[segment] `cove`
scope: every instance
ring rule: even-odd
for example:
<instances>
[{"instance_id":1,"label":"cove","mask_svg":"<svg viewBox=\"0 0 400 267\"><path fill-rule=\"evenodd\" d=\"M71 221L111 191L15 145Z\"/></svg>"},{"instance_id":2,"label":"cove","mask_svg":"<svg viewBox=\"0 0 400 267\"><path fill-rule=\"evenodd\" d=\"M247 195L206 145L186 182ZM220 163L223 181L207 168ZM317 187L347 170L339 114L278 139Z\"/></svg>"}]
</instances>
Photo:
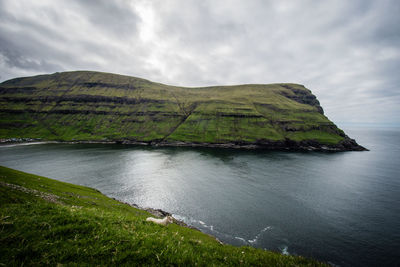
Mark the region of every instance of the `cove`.
<instances>
[{"instance_id":1,"label":"cove","mask_svg":"<svg viewBox=\"0 0 400 267\"><path fill-rule=\"evenodd\" d=\"M400 151L399 130L354 130L352 134L372 151L364 152L327 153L317 152L287 152L201 148L185 148L92 144L73 144L8 145L0 147L0 165L68 182L92 187L111 197L143 207L161 208L202 231L215 236L224 242L240 246L247 245L285 253L303 255L342 266L384 265L389 266L399 264L396 254L399 250L400 232L398 223L400 219L400 189L398 156Z\"/></svg>"}]
</instances>

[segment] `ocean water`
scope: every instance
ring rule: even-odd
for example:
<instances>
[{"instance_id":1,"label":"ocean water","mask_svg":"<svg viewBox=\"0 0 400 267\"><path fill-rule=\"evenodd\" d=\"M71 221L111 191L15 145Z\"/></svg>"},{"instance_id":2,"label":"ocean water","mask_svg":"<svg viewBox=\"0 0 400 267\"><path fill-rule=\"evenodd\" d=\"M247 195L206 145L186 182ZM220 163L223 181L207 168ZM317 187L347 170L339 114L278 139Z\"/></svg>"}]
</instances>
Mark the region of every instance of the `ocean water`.
<instances>
[{"instance_id":1,"label":"ocean water","mask_svg":"<svg viewBox=\"0 0 400 267\"><path fill-rule=\"evenodd\" d=\"M65 144L9 145L0 147L0 165L64 181L96 188L108 196L144 207L160 208L172 213L176 217L225 242L239 246L246 245L276 251L281 253L311 257L339 266L400 266L400 128L382 129L357 128L344 130L370 151L364 152L341 152L337 153L311 152L289 152L247 151L224 149L188 148L166 148L114 145L71 145Z\"/></svg>"}]
</instances>

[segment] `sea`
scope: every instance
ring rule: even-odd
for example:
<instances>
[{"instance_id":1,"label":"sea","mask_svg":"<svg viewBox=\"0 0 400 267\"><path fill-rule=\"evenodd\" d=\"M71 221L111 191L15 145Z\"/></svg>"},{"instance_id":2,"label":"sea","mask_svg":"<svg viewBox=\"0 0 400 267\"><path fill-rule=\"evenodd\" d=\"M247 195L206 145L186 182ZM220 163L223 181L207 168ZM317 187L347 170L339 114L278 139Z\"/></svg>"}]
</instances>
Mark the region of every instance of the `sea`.
<instances>
[{"instance_id":1,"label":"sea","mask_svg":"<svg viewBox=\"0 0 400 267\"><path fill-rule=\"evenodd\" d=\"M223 242L237 246L251 246L284 254L310 257L337 266L400 266L400 128L382 128L354 127L344 129L347 134L369 150L361 152L300 152L169 147L159 147L101 144L54 144L0 145L0 165L72 183L96 188L106 195L131 204L165 210L178 219L216 237Z\"/></svg>"}]
</instances>

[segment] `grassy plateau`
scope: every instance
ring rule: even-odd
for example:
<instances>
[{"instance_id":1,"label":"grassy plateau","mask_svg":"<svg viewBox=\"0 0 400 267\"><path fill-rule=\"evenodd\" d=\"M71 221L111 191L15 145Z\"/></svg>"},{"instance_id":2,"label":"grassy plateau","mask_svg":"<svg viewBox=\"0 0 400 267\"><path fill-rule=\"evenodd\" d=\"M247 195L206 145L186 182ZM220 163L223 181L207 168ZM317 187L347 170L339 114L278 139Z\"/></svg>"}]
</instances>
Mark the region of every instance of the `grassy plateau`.
<instances>
[{"instance_id":1,"label":"grassy plateau","mask_svg":"<svg viewBox=\"0 0 400 267\"><path fill-rule=\"evenodd\" d=\"M0 83L0 139L15 138L39 138L43 140L142 143L162 145L228 145L241 147L248 146L291 149L328 148L339 150L363 150L359 146L323 114L323 110L310 90L299 84L251 84L245 85L190 88L165 85L138 78L107 73L84 71L76 71L13 79Z\"/></svg>"},{"instance_id":2,"label":"grassy plateau","mask_svg":"<svg viewBox=\"0 0 400 267\"><path fill-rule=\"evenodd\" d=\"M298 256L287 256L277 253L249 247L236 247L222 244L213 238L196 230L181 226L174 223L166 226L161 226L144 220L151 214L105 196L95 189L66 183L6 168L0 166L0 266L36 266L49 265L54 266L111 265L115 266L126 265L139 265L143 266L166 265L188 266L199 265L203 266L222 265L268 266L327 266L325 264Z\"/></svg>"}]
</instances>

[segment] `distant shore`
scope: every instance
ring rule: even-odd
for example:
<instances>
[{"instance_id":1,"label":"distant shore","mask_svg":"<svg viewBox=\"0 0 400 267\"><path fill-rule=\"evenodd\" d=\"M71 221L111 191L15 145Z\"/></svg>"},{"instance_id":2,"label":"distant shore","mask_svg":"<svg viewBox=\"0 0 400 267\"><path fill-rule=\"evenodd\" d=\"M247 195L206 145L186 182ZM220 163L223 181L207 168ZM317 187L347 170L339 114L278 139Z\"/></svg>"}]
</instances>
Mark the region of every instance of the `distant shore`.
<instances>
[{"instance_id":1,"label":"distant shore","mask_svg":"<svg viewBox=\"0 0 400 267\"><path fill-rule=\"evenodd\" d=\"M289 139L282 141L243 142L217 143L200 143L176 141L172 142L162 141L152 141L148 142L131 140L74 140L70 141L56 140L46 140L35 138L12 138L0 139L0 145L13 145L42 144L51 143L74 144L114 144L135 145L161 147L199 147L218 148L239 149L252 150L256 149L263 150L292 151L320 151L333 152L356 151L368 151L368 149L357 144L355 140L346 137L343 141L337 144L320 144L319 142L311 140L297 142Z\"/></svg>"}]
</instances>

